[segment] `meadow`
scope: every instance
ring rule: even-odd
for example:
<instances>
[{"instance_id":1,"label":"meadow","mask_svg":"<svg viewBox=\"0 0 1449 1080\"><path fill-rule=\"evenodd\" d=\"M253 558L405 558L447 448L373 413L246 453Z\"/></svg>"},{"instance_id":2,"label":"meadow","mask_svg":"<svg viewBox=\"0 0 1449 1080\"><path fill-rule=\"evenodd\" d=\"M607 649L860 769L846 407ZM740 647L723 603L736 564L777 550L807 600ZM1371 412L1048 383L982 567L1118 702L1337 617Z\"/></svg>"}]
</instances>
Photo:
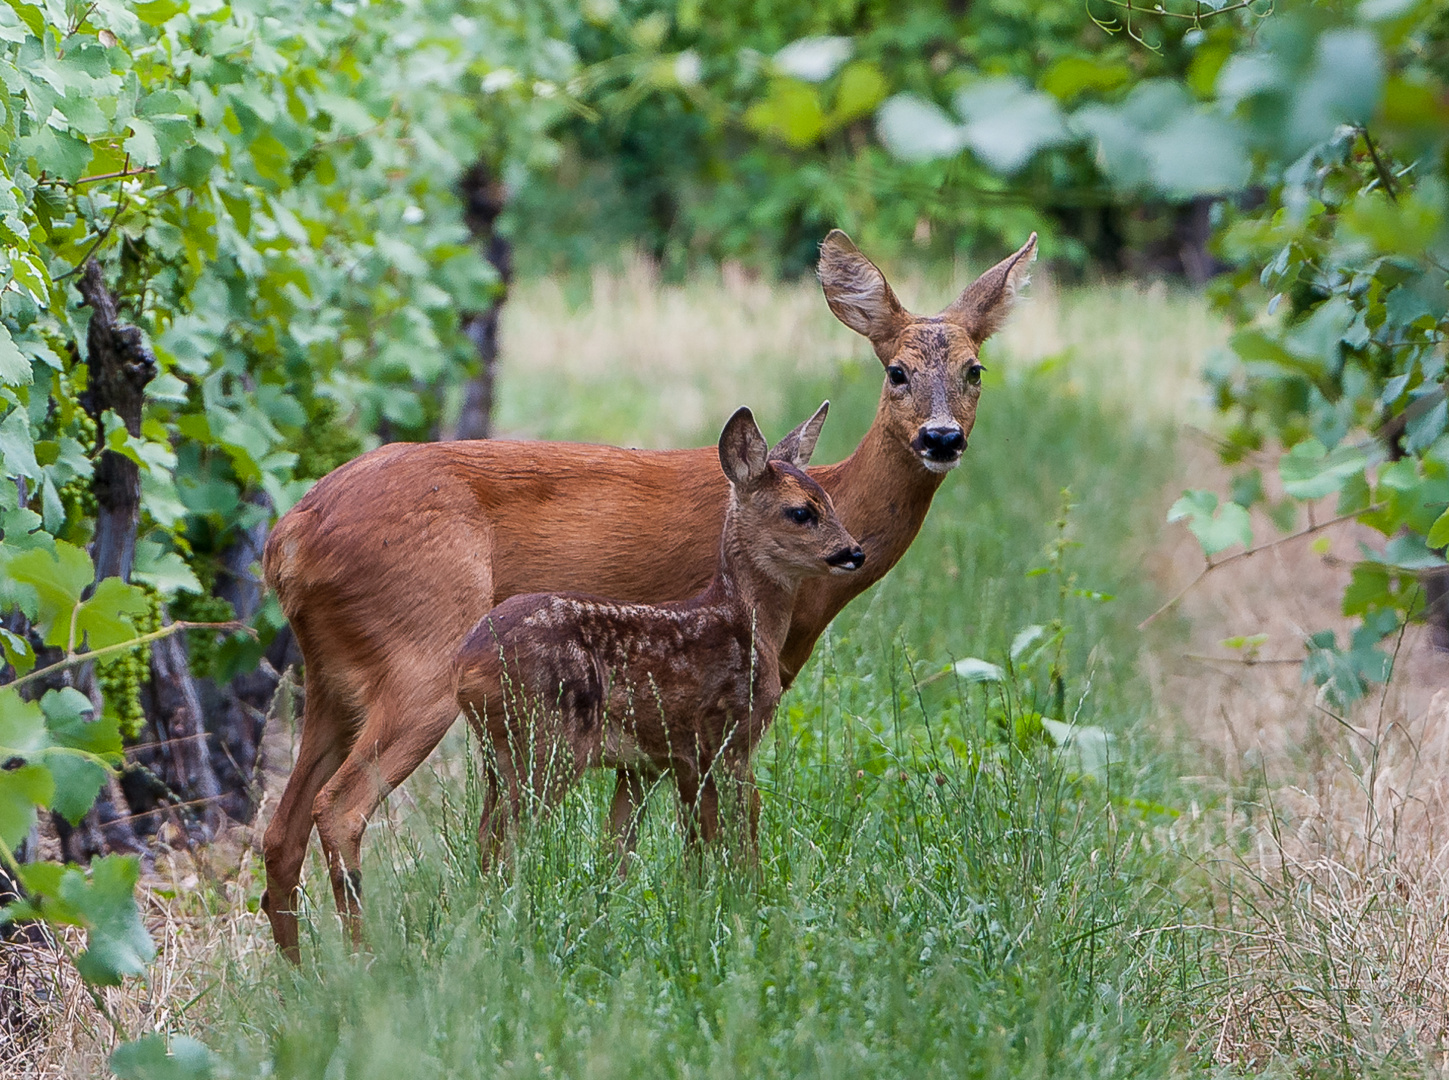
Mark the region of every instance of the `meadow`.
<instances>
[{"instance_id":1,"label":"meadow","mask_svg":"<svg viewBox=\"0 0 1449 1080\"><path fill-rule=\"evenodd\" d=\"M205 1040L215 1076L335 1077L758 1076L1168 1077L1242 1070L1338 1076L1428 1064L1388 1000L1311 960L1312 926L1344 930L1343 911L1293 927L1315 901L1289 883L1318 880L1262 841L1295 818L1272 793L1326 768L1358 767L1323 728L1285 729L1273 760L1222 754L1196 715L1204 689L1233 704L1226 684L1188 680L1169 658L1213 644L1237 587L1229 579L1143 631L1137 625L1191 569L1162 515L1203 450L1190 434L1205 414L1195 373L1224 334L1201 299L1158 286L1101 285L1059 290L1043 279L982 357L989 371L966 461L945 483L908 557L838 618L784 702L756 768L764 799L758 869L684 853L669 791L655 793L632 874L620 882L603 835L612 777L592 777L551 818L527 832L515 863L484 877L477 862L478 777L462 726L374 820L365 849L367 952L347 949L314 850L300 971L277 958L257 907L261 866L246 832L210 852L163 861L150 885L149 915L163 949L150 982L102 994L109 1013L132 1034L151 1029ZM773 438L828 399L833 402L816 461L847 455L873 415L882 375L869 347L832 319L812 282L769 284L732 270L663 288L641 262L583 279L524 282L506 309L499 423L505 434L655 446L710 442L733 407L750 403ZM69 983L57 989L67 1014L33 1058L38 1075L96 1075L114 1036L109 1022ZM897 282L906 304L929 310L969 276L959 267ZM1278 696L1256 706L1259 731L1312 702L1292 672L1271 669ZM268 744L269 802L285 775L296 722L281 708ZM1245 943L1265 949L1254 1001L1241 995ZM1335 992L1358 1012L1321 1024Z\"/></svg>"}]
</instances>

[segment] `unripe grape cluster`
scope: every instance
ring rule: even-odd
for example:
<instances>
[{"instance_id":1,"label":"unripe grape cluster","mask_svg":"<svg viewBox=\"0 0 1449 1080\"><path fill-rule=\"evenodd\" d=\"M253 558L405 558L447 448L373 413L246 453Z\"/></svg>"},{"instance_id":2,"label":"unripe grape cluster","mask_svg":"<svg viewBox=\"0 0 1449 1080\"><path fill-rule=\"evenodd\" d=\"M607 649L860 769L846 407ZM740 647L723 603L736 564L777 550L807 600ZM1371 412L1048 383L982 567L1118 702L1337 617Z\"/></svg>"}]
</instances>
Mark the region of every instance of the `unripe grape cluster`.
<instances>
[{"instance_id":1,"label":"unripe grape cluster","mask_svg":"<svg viewBox=\"0 0 1449 1080\"><path fill-rule=\"evenodd\" d=\"M146 644L100 660L96 664L96 677L109 712L117 717L123 739L133 741L139 736L145 721L140 696L142 687L149 675L151 648ZM150 586L140 585L149 600L145 613L130 617L139 637L161 628L162 604L160 594Z\"/></svg>"},{"instance_id":2,"label":"unripe grape cluster","mask_svg":"<svg viewBox=\"0 0 1449 1080\"><path fill-rule=\"evenodd\" d=\"M207 593L203 594L181 593L172 603L171 610L174 617L179 620L197 622L224 622L235 618L234 608L228 601ZM206 629L187 631L187 641L190 671L196 678L214 678L216 670L221 640L214 630Z\"/></svg>"}]
</instances>

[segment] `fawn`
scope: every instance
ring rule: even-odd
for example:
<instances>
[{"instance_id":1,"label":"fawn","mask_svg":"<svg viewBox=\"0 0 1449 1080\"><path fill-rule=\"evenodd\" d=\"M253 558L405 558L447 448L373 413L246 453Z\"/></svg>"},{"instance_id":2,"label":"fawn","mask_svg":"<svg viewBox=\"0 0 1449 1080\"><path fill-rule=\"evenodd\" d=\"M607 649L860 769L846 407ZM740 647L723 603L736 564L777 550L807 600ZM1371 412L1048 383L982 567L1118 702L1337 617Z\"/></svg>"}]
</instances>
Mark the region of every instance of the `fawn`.
<instances>
[{"instance_id":1,"label":"fawn","mask_svg":"<svg viewBox=\"0 0 1449 1080\"><path fill-rule=\"evenodd\" d=\"M454 661L458 704L480 739L485 754L487 783L479 837L485 867L497 857L508 827L521 814L525 788L546 807L557 803L587 767L630 768L645 774L671 773L677 787L690 843L715 839L719 825L718 772L738 790L748 849L755 849L759 800L750 778L750 758L770 722L782 691L779 657L798 585L804 578L858 570L865 554L840 522L827 492L804 472L829 403L771 450L747 408L738 409L724 428L717 449L730 489L716 569L710 584L688 600L661 604L622 604L575 592L516 595L494 608L471 631ZM621 874L633 842L633 820L618 838Z\"/></svg>"}]
</instances>

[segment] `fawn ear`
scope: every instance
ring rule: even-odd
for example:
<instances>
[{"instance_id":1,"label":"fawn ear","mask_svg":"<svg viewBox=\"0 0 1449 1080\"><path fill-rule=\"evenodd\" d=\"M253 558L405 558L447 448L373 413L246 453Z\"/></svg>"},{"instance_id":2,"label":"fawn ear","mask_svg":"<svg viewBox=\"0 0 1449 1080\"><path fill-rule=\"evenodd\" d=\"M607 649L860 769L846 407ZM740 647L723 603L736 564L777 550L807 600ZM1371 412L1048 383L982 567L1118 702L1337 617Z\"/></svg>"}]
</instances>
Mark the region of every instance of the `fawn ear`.
<instances>
[{"instance_id":1,"label":"fawn ear","mask_svg":"<svg viewBox=\"0 0 1449 1080\"><path fill-rule=\"evenodd\" d=\"M1027 241L1019 250L984 273L951 305L940 316L964 328L979 345L1001 328L1014 304L1018 291L1028 283L1030 264L1036 259L1037 235L1034 231Z\"/></svg>"},{"instance_id":2,"label":"fawn ear","mask_svg":"<svg viewBox=\"0 0 1449 1080\"><path fill-rule=\"evenodd\" d=\"M817 273L829 307L841 322L870 340L878 356L885 362L895 353L895 342L911 318L899 302L879 268L861 253L842 230L831 230L822 243Z\"/></svg>"},{"instance_id":3,"label":"fawn ear","mask_svg":"<svg viewBox=\"0 0 1449 1080\"><path fill-rule=\"evenodd\" d=\"M808 465L815 448L830 404L827 399L813 415L785 436L770 450L769 459L773 461L782 461L802 469Z\"/></svg>"},{"instance_id":4,"label":"fawn ear","mask_svg":"<svg viewBox=\"0 0 1449 1080\"><path fill-rule=\"evenodd\" d=\"M732 484L739 488L747 488L759 481L768 468L769 446L747 407L741 407L726 424L719 441L719 452L722 468Z\"/></svg>"}]
</instances>

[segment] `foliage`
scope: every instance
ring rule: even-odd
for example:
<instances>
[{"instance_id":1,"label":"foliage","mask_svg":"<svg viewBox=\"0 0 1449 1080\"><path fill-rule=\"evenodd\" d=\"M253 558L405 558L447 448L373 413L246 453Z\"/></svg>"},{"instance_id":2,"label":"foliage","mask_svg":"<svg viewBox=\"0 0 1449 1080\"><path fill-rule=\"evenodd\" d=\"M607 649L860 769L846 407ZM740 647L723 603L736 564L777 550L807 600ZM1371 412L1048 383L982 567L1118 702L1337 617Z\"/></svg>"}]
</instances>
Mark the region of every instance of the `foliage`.
<instances>
[{"instance_id":1,"label":"foliage","mask_svg":"<svg viewBox=\"0 0 1449 1080\"><path fill-rule=\"evenodd\" d=\"M561 105L536 92L479 103L478 80L502 65L527 75L536 90L570 74L570 52L549 38L550 9L424 0L361 3L159 0L143 3L8 0L0 6L0 586L4 659L16 676L0 692L0 855L28 893L4 915L86 926L90 945L78 963L87 981L105 985L141 971L152 949L130 896L138 874L134 859L106 858L86 872L43 862L16 867L13 852L43 808L78 822L142 721L137 696L161 602L193 596L217 576L217 559L237 536L291 505L315 476L381 438L427 438L446 417L478 362L458 315L488 307L498 287L492 269L473 251L452 184L462 169L481 159L497 171L547 152L546 126ZM88 315L71 286L88 258L100 260L126 320L143 330L159 361L138 435L113 413L94 415L84 358ZM132 583L97 576L89 553L98 507L90 483L103 450L129 457L141 469L142 511ZM69 668L97 658L103 710L73 688L53 689L34 703L19 693L39 686L28 630ZM263 608L261 644L276 627L275 611Z\"/></svg>"},{"instance_id":2,"label":"foliage","mask_svg":"<svg viewBox=\"0 0 1449 1080\"><path fill-rule=\"evenodd\" d=\"M1119 190L1177 197L1231 195L1216 208L1216 248L1235 268L1214 285L1215 296L1242 327L1207 373L1218 405L1231 419L1224 457L1243 466L1226 503L1210 491L1189 491L1173 507L1168 520L1186 520L1208 556L1254 541L1249 508L1264 503L1281 528L1292 529L1306 506L1310 531L1325 513L1315 505L1333 498L1330 516L1352 517L1386 537L1381 548L1364 547L1344 599L1344 612L1363 620L1347 651L1337 649L1331 633L1311 638L1305 674L1326 687L1333 703L1346 706L1389 669L1375 643L1424 606L1418 575L1445 567L1439 550L1449 539L1449 414L1443 385L1449 326L1449 105L1449 22L1442 7L1426 0L1368 0L1346 3L1279 3L1271 16L1240 6L1217 17L1198 5L1199 22L1182 40L1195 52L1185 80L1125 79L1115 98L1048 119L1045 88L994 98L1001 128L976 129L959 101L963 123L900 98L886 102L878 119L898 154L939 157L965 147L1003 167L1075 142L1090 147L1106 179ZM1275 470L1283 498L1270 503L1262 467ZM1187 8L1160 13L1161 22L1185 19Z\"/></svg>"},{"instance_id":3,"label":"foliage","mask_svg":"<svg viewBox=\"0 0 1449 1080\"><path fill-rule=\"evenodd\" d=\"M642 243L673 269L701 259L740 258L795 273L813 268L816 245L829 227L843 227L877 255L896 256L909 246L938 255L988 248L1014 249L1034 229L1044 233L1045 249L1070 262L1115 261L1122 243L1146 245L1172 218L1144 212L1138 199L1103 182L1105 166L1068 135L1062 106L1094 102L1148 76L1182 77L1196 58L1183 26L1172 26L1154 53L1100 27L1081 6L1049 0L981 0L970 4L845 2L807 6L776 0L706 9L692 0L605 0L584 5L568 36L586 66L579 93L598 113L573 119L561 129L562 158L557 184L520 191L516 219L528 232L529 252L553 263L584 262L612 243ZM1199 145L1196 131L1162 135L1163 152ZM952 102L961 120L952 119L937 103Z\"/></svg>"}]
</instances>

